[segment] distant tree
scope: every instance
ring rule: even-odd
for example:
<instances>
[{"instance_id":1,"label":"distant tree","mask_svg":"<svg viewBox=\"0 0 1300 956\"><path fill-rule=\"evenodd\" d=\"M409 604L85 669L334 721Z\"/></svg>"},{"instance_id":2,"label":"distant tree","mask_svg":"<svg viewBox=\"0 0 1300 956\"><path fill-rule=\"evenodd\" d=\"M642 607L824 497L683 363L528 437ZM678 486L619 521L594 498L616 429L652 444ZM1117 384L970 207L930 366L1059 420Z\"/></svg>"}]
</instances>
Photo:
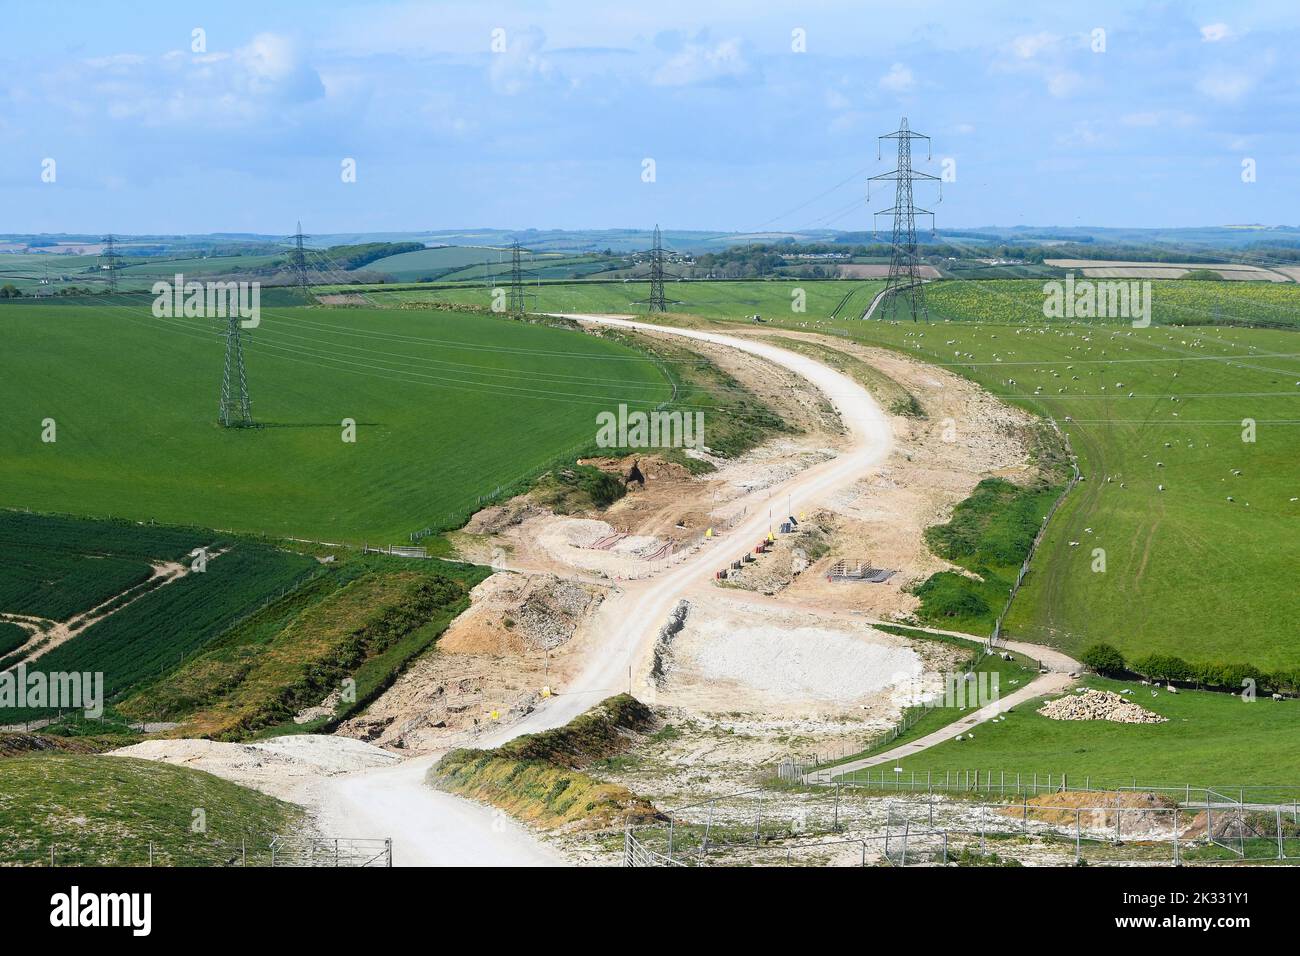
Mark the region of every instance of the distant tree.
<instances>
[{"instance_id":1,"label":"distant tree","mask_svg":"<svg viewBox=\"0 0 1300 956\"><path fill-rule=\"evenodd\" d=\"M0 287L0 298L16 298L22 295L21 291L11 283L6 283Z\"/></svg>"}]
</instances>

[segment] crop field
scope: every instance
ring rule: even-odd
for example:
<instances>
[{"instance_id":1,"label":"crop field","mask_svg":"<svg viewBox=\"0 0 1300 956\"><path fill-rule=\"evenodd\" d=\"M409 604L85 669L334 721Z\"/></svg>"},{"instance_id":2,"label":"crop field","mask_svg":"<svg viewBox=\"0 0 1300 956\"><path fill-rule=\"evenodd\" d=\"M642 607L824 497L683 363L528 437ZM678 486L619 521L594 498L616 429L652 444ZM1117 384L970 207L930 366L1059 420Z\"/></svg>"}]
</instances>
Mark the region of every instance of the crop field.
<instances>
[{"instance_id":1,"label":"crop field","mask_svg":"<svg viewBox=\"0 0 1300 956\"><path fill-rule=\"evenodd\" d=\"M1003 722L983 724L968 740L948 741L897 762L906 772L982 771L1047 775L1067 774L1081 786L1087 776L1094 785L1179 785L1281 784L1295 782L1290 772L1300 761L1300 708L1294 700L1280 703L1264 699L1248 703L1234 695L1183 690L1174 696L1162 690L1153 698L1148 687L1089 677L1084 685L1112 691L1133 688L1135 703L1169 718L1164 724L1120 724L1104 721L1056 721L1035 713L1043 698L1014 707Z\"/></svg>"},{"instance_id":2,"label":"crop field","mask_svg":"<svg viewBox=\"0 0 1300 956\"><path fill-rule=\"evenodd\" d=\"M738 319L757 313L769 320L782 317L797 321L826 317L852 288L858 289L852 302L864 309L883 284L882 280L782 280L762 281L666 281L666 297L681 301L669 307L673 312L717 319ZM591 281L568 283L542 283L528 288L535 296L529 300L528 309L540 312L580 312L631 313L646 312L646 306L636 303L649 297L648 281ZM435 288L385 291L379 288L368 293L379 303L431 301L491 307L493 291L485 285L460 287L439 286ZM794 310L799 290L803 292L805 312Z\"/></svg>"},{"instance_id":3,"label":"crop field","mask_svg":"<svg viewBox=\"0 0 1300 956\"><path fill-rule=\"evenodd\" d=\"M503 269L509 270L510 256L509 250L485 247L446 246L408 252L382 258L368 264L364 271L385 273L400 281L416 281L428 277L436 278L481 263L504 263ZM531 258L525 254L525 261Z\"/></svg>"},{"instance_id":4,"label":"crop field","mask_svg":"<svg viewBox=\"0 0 1300 956\"><path fill-rule=\"evenodd\" d=\"M26 630L15 624L0 620L0 657L16 649L27 641L29 636Z\"/></svg>"},{"instance_id":5,"label":"crop field","mask_svg":"<svg viewBox=\"0 0 1300 956\"><path fill-rule=\"evenodd\" d=\"M263 308L261 325L243 335L255 429L221 429L216 422L224 343L215 321L153 318L147 299L120 296L106 302L0 305L0 333L7 345L0 395L7 412L0 425L0 505L350 542L405 543L411 531L459 526L483 496L532 476L564 455L594 446L596 413L624 403L649 408L672 397L670 380L651 356L606 338L488 315L426 310ZM46 418L57 423L56 441L42 441ZM356 422L355 442L344 442L343 419Z\"/></svg>"},{"instance_id":6,"label":"crop field","mask_svg":"<svg viewBox=\"0 0 1300 956\"><path fill-rule=\"evenodd\" d=\"M311 558L251 543L239 542L229 551L210 560L204 573L194 573L151 592L39 657L39 669L48 672L103 672L105 697L115 700L137 684L172 669L239 618L314 572L318 565ZM6 710L3 721L10 722L43 716L44 711L29 708Z\"/></svg>"},{"instance_id":7,"label":"crop field","mask_svg":"<svg viewBox=\"0 0 1300 956\"><path fill-rule=\"evenodd\" d=\"M370 556L337 564L293 594L246 619L162 679L143 687L120 707L122 712L139 719L185 720L189 733L228 739L314 731L361 708L415 656L427 649L468 602L468 589L488 575L488 569L445 562L407 562ZM319 704L345 675L356 680L356 701L337 703L338 714L299 725L290 720L299 709Z\"/></svg>"},{"instance_id":8,"label":"crop field","mask_svg":"<svg viewBox=\"0 0 1300 956\"><path fill-rule=\"evenodd\" d=\"M64 621L151 577L151 560L177 560L197 546L214 543L214 534L190 529L139 526L125 523L96 522L66 517L0 511L0 611Z\"/></svg>"}]
</instances>

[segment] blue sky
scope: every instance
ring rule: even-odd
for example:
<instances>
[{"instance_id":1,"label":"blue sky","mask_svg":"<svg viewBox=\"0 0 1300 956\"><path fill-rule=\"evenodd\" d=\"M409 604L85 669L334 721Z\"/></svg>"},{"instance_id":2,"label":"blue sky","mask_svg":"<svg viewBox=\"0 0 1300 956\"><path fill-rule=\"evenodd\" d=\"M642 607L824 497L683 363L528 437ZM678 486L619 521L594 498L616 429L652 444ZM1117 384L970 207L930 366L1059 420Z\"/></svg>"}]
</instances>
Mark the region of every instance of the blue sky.
<instances>
[{"instance_id":1,"label":"blue sky","mask_svg":"<svg viewBox=\"0 0 1300 956\"><path fill-rule=\"evenodd\" d=\"M896 127L900 114L933 138L935 161L952 158L957 173L936 210L941 227L999 224L1150 226L1300 222L1300 4L1278 2L1155 3L723 2L335 2L7 3L0 15L0 232L289 232L300 217L307 232L415 230L483 226L517 229L669 226L679 229L871 228L861 184L891 160L876 161L876 135ZM340 181L345 158L356 159L357 182ZM56 160L56 182L40 181L45 158ZM644 159L655 160L655 182L642 182ZM1254 160L1256 182L1241 181L1245 159ZM193 29L205 31L205 50L193 51Z\"/></svg>"}]
</instances>

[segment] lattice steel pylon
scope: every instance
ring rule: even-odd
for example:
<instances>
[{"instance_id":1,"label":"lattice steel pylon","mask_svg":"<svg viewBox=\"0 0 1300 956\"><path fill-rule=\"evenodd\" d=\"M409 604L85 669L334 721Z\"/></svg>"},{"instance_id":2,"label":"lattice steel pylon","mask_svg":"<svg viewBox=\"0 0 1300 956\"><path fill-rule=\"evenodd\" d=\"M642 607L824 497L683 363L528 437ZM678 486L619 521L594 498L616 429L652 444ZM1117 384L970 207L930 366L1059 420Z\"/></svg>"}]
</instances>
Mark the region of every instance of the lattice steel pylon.
<instances>
[{"instance_id":1,"label":"lattice steel pylon","mask_svg":"<svg viewBox=\"0 0 1300 956\"><path fill-rule=\"evenodd\" d=\"M227 320L225 358L219 410L219 423L227 428L252 427L256 424L252 417L241 338L241 319L237 309L231 309Z\"/></svg>"},{"instance_id":2,"label":"lattice steel pylon","mask_svg":"<svg viewBox=\"0 0 1300 956\"><path fill-rule=\"evenodd\" d=\"M299 220L296 233L291 237L295 243L295 247L291 257L291 265L295 273L296 283L306 299L310 295L309 290L308 274L304 246L304 239L309 238L302 233L301 224Z\"/></svg>"},{"instance_id":3,"label":"lattice steel pylon","mask_svg":"<svg viewBox=\"0 0 1300 956\"><path fill-rule=\"evenodd\" d=\"M886 139L897 139L897 164L895 170L868 178L868 202L870 198L870 182L895 181L895 203L893 207L873 213L873 232L876 215L893 215L890 265L886 286L876 306L882 318L910 317L914 322L928 317L918 251L915 221L917 214L930 215L932 232L935 217L932 211L916 207L913 200L913 181L932 181L940 183L939 201L942 201L942 180L938 177L912 169L911 141L923 138L927 144L927 162L930 158L930 137L909 130L907 118L903 116L898 130L878 137L878 160L880 156L880 142Z\"/></svg>"},{"instance_id":4,"label":"lattice steel pylon","mask_svg":"<svg viewBox=\"0 0 1300 956\"><path fill-rule=\"evenodd\" d=\"M534 293L526 291L523 283L522 252L519 242L515 240L512 245L511 250L512 256L510 285L507 298L507 310L509 314L517 316L522 315L526 312L527 299L534 296Z\"/></svg>"},{"instance_id":5,"label":"lattice steel pylon","mask_svg":"<svg viewBox=\"0 0 1300 956\"><path fill-rule=\"evenodd\" d=\"M119 257L116 251L114 235L109 234L102 240L104 245L100 258L101 270L108 270L108 284L110 292L117 292L117 272L119 264Z\"/></svg>"},{"instance_id":6,"label":"lattice steel pylon","mask_svg":"<svg viewBox=\"0 0 1300 956\"><path fill-rule=\"evenodd\" d=\"M666 298L664 287L664 271L663 264L664 260L660 228L656 223L653 234L653 242L650 261L650 292L647 300L638 300L632 304L646 304L650 313L665 313L667 304L679 304L679 300L671 300Z\"/></svg>"}]
</instances>

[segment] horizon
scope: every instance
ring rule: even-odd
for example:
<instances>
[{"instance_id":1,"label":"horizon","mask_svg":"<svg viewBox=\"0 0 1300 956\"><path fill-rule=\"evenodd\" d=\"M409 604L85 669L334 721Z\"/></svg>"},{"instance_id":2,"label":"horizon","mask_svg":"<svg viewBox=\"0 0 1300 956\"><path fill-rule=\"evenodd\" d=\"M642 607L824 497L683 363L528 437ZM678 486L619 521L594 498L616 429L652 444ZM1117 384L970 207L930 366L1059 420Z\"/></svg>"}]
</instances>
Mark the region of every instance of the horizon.
<instances>
[{"instance_id":1,"label":"horizon","mask_svg":"<svg viewBox=\"0 0 1300 956\"><path fill-rule=\"evenodd\" d=\"M678 232L870 231L883 189L865 203L865 179L893 167L888 149L877 162L875 143L906 115L912 127L932 137L933 161L917 168L952 179L917 194L941 231L991 228L989 222L1054 223L1023 228L1181 228L1299 221L1295 85L1287 81L1286 49L1300 38L1300 11L1279 3L1101 4L1082 14L999 3L974 11L933 3L907 13L833 2L810 11L792 3L755 12L735 1L702 9L680 2L593 14L589 4L483 2L469 11L447 4L348 2L319 12L298 0L269 9L243 1L197 14L150 2L125 11L75 5L82 39L69 42L52 7L14 10L0 84L0 193L6 234L281 235L300 217L316 234L426 232L460 229L643 229L655 220Z\"/></svg>"}]
</instances>

